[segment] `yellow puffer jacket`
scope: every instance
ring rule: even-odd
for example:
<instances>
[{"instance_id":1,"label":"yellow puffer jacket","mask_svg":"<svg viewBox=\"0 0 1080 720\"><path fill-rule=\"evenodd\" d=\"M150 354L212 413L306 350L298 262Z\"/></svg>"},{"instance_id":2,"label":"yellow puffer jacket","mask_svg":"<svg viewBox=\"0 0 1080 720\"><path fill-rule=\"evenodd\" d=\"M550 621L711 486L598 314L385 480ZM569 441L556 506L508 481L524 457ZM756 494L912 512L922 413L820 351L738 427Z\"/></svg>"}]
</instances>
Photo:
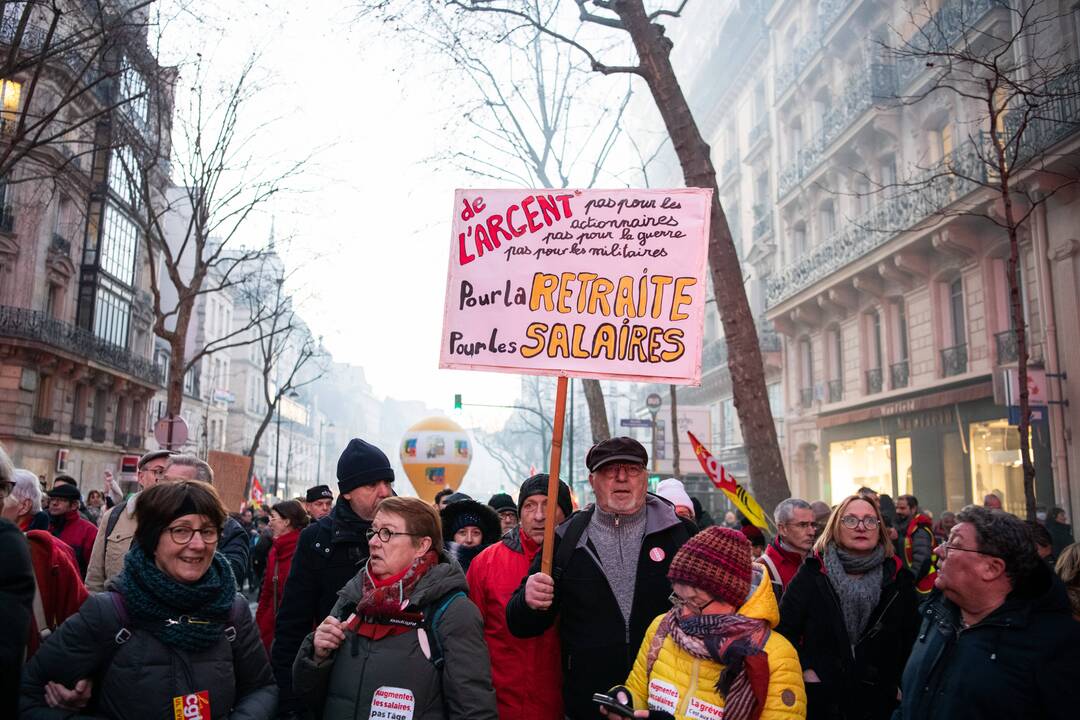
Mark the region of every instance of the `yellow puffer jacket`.
<instances>
[{"instance_id":1,"label":"yellow puffer jacket","mask_svg":"<svg viewBox=\"0 0 1080 720\"><path fill-rule=\"evenodd\" d=\"M680 720L721 720L725 699L716 692L715 685L724 666L711 661L699 660L677 646L670 636L665 639L650 675L646 678L646 665L649 646L663 615L655 619L647 632L626 685L634 697L635 708L666 710ZM806 717L806 696L797 652L787 640L773 631L764 645L770 673L766 703L759 720L789 720ZM737 612L743 616L766 620L774 629L779 620L779 611L770 583L762 580L761 569L755 566L753 585L749 598Z\"/></svg>"}]
</instances>

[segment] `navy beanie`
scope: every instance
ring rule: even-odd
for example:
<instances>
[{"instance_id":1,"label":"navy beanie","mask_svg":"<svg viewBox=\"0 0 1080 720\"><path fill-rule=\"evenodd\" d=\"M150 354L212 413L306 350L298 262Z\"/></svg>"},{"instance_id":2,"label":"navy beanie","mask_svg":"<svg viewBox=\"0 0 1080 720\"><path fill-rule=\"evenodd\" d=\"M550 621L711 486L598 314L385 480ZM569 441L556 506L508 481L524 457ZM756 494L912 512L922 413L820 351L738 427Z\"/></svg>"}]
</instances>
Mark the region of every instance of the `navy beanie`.
<instances>
[{"instance_id":1,"label":"navy beanie","mask_svg":"<svg viewBox=\"0 0 1080 720\"><path fill-rule=\"evenodd\" d=\"M527 479L521 486L518 498L518 512L520 516L522 506L527 498L534 495L548 495L549 475L546 473L539 473ZM570 489L565 482L560 481L557 504L564 513L568 519L573 512L573 504Z\"/></svg>"},{"instance_id":2,"label":"navy beanie","mask_svg":"<svg viewBox=\"0 0 1080 720\"><path fill-rule=\"evenodd\" d=\"M362 486L371 485L381 481L394 482L394 472L386 455L378 448L358 438L353 438L338 459L337 472L339 491L344 494Z\"/></svg>"}]
</instances>

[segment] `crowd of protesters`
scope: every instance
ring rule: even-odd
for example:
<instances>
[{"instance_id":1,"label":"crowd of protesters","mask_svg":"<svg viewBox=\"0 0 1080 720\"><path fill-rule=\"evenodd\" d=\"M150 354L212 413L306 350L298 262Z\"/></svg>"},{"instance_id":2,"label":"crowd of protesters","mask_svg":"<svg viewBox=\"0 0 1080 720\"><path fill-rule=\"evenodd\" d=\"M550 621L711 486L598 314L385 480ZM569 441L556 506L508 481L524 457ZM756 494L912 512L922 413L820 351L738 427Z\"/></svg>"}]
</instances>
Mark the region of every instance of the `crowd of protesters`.
<instances>
[{"instance_id":1,"label":"crowd of protesters","mask_svg":"<svg viewBox=\"0 0 1080 720\"><path fill-rule=\"evenodd\" d=\"M1063 510L1053 507L1040 522L1027 523L1004 511L997 495L935 520L910 493L893 500L866 487L833 506L792 497L777 504L767 532L729 511L716 525L679 479L665 479L648 493L647 450L632 438L613 438L592 446L585 458L595 502L578 510L565 482L552 500L546 473L524 478L515 496L501 492L485 503L447 488L430 504L394 493L394 471L384 452L359 438L351 440L337 463L338 494L320 484L302 498L226 513L208 464L190 455L155 450L138 461L138 492L124 498L112 476L84 498L73 478L58 475L47 491L32 472L14 469L0 449L1 551L0 590L9 627L0 648L7 671L0 717L365 719L377 717L416 720L553 720L595 717L874 720L1074 717L1080 697L1080 550ZM541 566L550 502L555 517L550 573ZM254 615L241 589L258 599Z\"/></svg>"}]
</instances>

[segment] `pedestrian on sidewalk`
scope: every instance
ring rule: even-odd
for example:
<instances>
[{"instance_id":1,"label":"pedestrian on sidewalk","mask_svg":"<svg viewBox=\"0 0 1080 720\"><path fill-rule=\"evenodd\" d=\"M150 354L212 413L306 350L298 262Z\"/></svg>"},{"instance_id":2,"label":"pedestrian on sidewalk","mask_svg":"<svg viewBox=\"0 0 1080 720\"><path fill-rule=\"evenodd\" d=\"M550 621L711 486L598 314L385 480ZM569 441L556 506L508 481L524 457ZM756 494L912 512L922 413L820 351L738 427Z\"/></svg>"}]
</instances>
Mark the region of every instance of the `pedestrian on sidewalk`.
<instances>
[{"instance_id":1,"label":"pedestrian on sidewalk","mask_svg":"<svg viewBox=\"0 0 1080 720\"><path fill-rule=\"evenodd\" d=\"M780 605L780 623L776 630L790 641L799 652L807 698L807 717L811 720L887 720L896 707L900 677L918 626L917 599L913 578L894 553L878 505L856 494L842 501L833 512L814 548L786 589Z\"/></svg>"},{"instance_id":2,"label":"pedestrian on sidewalk","mask_svg":"<svg viewBox=\"0 0 1080 720\"><path fill-rule=\"evenodd\" d=\"M365 720L378 717L401 717L413 720L499 720L480 613L466 595L468 585L459 567L443 551L439 516L432 506L417 498L393 497L381 501L368 533L371 557L345 586L331 612L303 642L293 667L293 688L306 696L323 720Z\"/></svg>"},{"instance_id":3,"label":"pedestrian on sidewalk","mask_svg":"<svg viewBox=\"0 0 1080 720\"><path fill-rule=\"evenodd\" d=\"M792 645L781 635L772 631L780 617L768 576L760 565L751 562L751 544L740 531L714 526L695 535L678 550L667 573L673 588L673 608L652 621L625 685L630 691L636 708L663 710L679 720L722 717L726 720L792 720L805 717L806 700L798 657Z\"/></svg>"},{"instance_id":4,"label":"pedestrian on sidewalk","mask_svg":"<svg viewBox=\"0 0 1080 720\"><path fill-rule=\"evenodd\" d=\"M559 638L555 628L549 628L535 638L515 638L507 627L506 606L528 572L531 564L542 548L547 517L549 476L543 472L524 481L519 490L515 514L520 520L520 526L504 535L500 541L484 550L472 561L467 574L470 598L479 608L483 621L485 639L491 656L492 678L497 700L499 717L521 720L563 720L563 709ZM560 481L554 523L561 524L573 511L570 488Z\"/></svg>"},{"instance_id":5,"label":"pedestrian on sidewalk","mask_svg":"<svg viewBox=\"0 0 1080 720\"><path fill-rule=\"evenodd\" d=\"M273 540L266 567L266 575L262 586L255 618L264 645L269 655L274 635L275 618L283 596L285 586L300 533L309 523L310 518L300 502L291 500L275 504L271 510L270 528L273 535Z\"/></svg>"},{"instance_id":6,"label":"pedestrian on sidewalk","mask_svg":"<svg viewBox=\"0 0 1080 720\"><path fill-rule=\"evenodd\" d=\"M903 694L900 717L904 720L1030 718L1061 720L1075 718L1080 701L1080 623L1073 619L1064 584L1038 556L1026 523L1007 512L969 505L959 512L949 540L936 548L941 561L935 591L921 609L922 623L903 677Z\"/></svg>"},{"instance_id":7,"label":"pedestrian on sidewalk","mask_svg":"<svg viewBox=\"0 0 1080 720\"><path fill-rule=\"evenodd\" d=\"M110 583L105 593L95 594L46 640L26 666L21 689L21 717L30 720L76 713L119 720L173 717L178 704L188 718L192 708L204 717L267 718L274 713L277 693L267 659L245 599L239 595L229 562L216 551L227 514L213 486L197 481L182 481L154 486L143 493L136 510L138 529L120 576ZM49 682L70 689L90 689L91 679L94 687L87 706L50 707L57 701Z\"/></svg>"}]
</instances>

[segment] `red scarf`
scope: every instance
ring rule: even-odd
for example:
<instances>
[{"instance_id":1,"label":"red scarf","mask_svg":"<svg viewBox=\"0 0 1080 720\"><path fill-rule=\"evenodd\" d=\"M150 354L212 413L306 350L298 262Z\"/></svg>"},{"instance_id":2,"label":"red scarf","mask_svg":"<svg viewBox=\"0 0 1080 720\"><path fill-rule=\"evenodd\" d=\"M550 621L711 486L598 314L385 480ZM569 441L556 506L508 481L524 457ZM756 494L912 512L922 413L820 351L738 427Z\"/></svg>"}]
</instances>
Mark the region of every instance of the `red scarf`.
<instances>
[{"instance_id":1,"label":"red scarf","mask_svg":"<svg viewBox=\"0 0 1080 720\"><path fill-rule=\"evenodd\" d=\"M357 634L375 640L409 631L422 621L422 613L404 611L419 579L438 563L438 556L433 550L420 557L398 574L384 579L375 579L366 564L363 571L362 594L353 614L346 622L346 628L355 629Z\"/></svg>"}]
</instances>

